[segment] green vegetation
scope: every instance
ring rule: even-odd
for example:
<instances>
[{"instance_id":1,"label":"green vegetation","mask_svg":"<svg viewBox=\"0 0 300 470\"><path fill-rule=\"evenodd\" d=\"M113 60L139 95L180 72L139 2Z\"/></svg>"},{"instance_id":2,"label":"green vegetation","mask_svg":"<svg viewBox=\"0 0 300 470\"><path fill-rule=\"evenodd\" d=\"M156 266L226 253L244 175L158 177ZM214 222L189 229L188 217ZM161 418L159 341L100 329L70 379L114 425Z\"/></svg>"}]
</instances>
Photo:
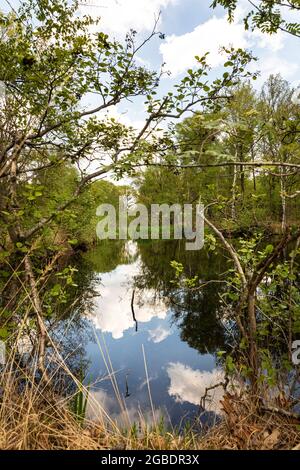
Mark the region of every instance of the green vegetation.
<instances>
[{"instance_id":1,"label":"green vegetation","mask_svg":"<svg viewBox=\"0 0 300 470\"><path fill-rule=\"evenodd\" d=\"M63 0L24 0L17 11L0 12L0 78L5 90L0 102L0 339L5 341L8 363L1 373L0 422L0 448L110 448L119 444L124 448L268 448L264 435L266 424L273 429L282 425L282 441L273 441L275 449L293 446L299 441L298 416L294 412L299 384L299 368L292 360L294 342L300 334L299 279L300 214L299 189L300 157L300 105L290 85L278 75L270 77L259 92L251 84L258 77L247 68L254 59L250 52L228 48L221 76L210 81L207 54L197 58L197 67L189 70L179 83L162 96L160 89L161 74L139 65L139 52L155 37L163 41L164 35L155 29L140 45L132 29L122 44L100 31L98 23L90 17L78 15L79 2ZM160 273L168 270L168 283L160 287L167 299L171 291L177 302L176 319L182 326L182 337L202 353L219 348L218 360L225 372L224 423L203 441L191 431L182 435L155 428L138 439L135 428L121 432L110 417L99 426L87 422L88 392L80 381L81 366L69 364L69 352L64 355L57 347L59 324L71 315L78 335L84 309L74 296L82 277L66 254L71 251L87 251L96 241L97 205L110 202L118 209L119 195L129 194L148 207L153 203L205 204L206 256L207 285L194 270L195 258L190 259L159 245L154 249L141 241L139 248L144 269L148 268L147 286L154 289ZM278 29L299 37L299 24L287 22L282 15L284 7L299 11L298 0L284 1L260 1L245 19L245 25L275 34ZM136 99L145 103L145 122L140 131L120 123L107 112L115 106ZM101 263L109 271L130 258L122 241L102 243L94 263ZM213 287L220 280L210 277L212 253L222 249L231 262L223 266L223 289ZM246 436L258 427L257 442L237 438L234 430L241 415L245 416ZM221 305L214 317L196 316L203 299ZM239 1L215 0L212 6L224 5L231 20ZM25 339L32 347L25 365L21 360L20 340ZM123 177L130 178L130 188L111 183ZM211 328L214 333L204 347L203 338ZM184 315L180 308L182 298L189 306ZM277 238L270 241L267 236L275 234ZM13 431L20 428L20 437ZM143 287L137 277L137 287Z\"/></svg>"},{"instance_id":2,"label":"green vegetation","mask_svg":"<svg viewBox=\"0 0 300 470\"><path fill-rule=\"evenodd\" d=\"M176 151L166 156L160 167L151 167L141 174L138 188L139 200L148 206L153 203L196 203L200 200L207 208L207 215L224 229L240 232L254 227L269 228L271 232L279 232L288 225L298 224L299 218L299 201L296 197L299 184L299 173L294 170L293 163L298 162L300 155L299 144L297 136L299 131L299 105L292 101L293 89L279 75L270 77L263 87L260 93L256 93L249 83L234 87L232 99L224 104L223 109L213 113L196 113L192 118L188 118L176 127L175 141ZM270 161L274 162L272 170L269 166Z\"/></svg>"},{"instance_id":3,"label":"green vegetation","mask_svg":"<svg viewBox=\"0 0 300 470\"><path fill-rule=\"evenodd\" d=\"M90 185L85 192L79 195L70 207L56 214L51 224L42 231L39 242L40 248L46 251L50 250L61 249L63 245L73 247L92 244L97 241L95 228L98 221L96 210L100 204L109 202L118 208L120 197L124 189L108 181L99 180ZM20 200L18 211L18 217L22 219L25 229L29 229L41 220L51 217L56 211L57 206L63 206L69 201L76 190L79 179L79 173L74 166L63 164L37 172L28 183L22 184L18 187L18 193ZM5 214L8 218L8 222L10 222L9 214Z\"/></svg>"},{"instance_id":4,"label":"green vegetation","mask_svg":"<svg viewBox=\"0 0 300 470\"><path fill-rule=\"evenodd\" d=\"M273 34L279 31L285 32L297 37L300 37L300 27L298 22L288 21L287 18L289 12L295 13L299 12L300 8L299 0L260 0L256 2L248 1L249 10L244 19L245 28L249 30L250 26L253 29L257 28L264 32ZM220 5L228 10L229 20L232 20L234 16L234 12L241 2L237 0L213 0L212 5L214 7Z\"/></svg>"}]
</instances>

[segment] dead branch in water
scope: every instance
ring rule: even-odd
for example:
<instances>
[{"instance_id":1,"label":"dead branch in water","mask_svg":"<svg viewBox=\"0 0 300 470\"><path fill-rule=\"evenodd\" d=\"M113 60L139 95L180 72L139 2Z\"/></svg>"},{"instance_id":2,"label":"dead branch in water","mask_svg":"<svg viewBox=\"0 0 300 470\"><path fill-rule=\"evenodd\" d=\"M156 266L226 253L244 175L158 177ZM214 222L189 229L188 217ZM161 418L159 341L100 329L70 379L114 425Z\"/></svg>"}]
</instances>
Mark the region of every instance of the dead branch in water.
<instances>
[{"instance_id":1,"label":"dead branch in water","mask_svg":"<svg viewBox=\"0 0 300 470\"><path fill-rule=\"evenodd\" d=\"M138 329L138 322L135 315L134 304L135 293L135 289L133 289L131 301L131 306L132 316L134 321L136 325L135 330L137 333Z\"/></svg>"}]
</instances>

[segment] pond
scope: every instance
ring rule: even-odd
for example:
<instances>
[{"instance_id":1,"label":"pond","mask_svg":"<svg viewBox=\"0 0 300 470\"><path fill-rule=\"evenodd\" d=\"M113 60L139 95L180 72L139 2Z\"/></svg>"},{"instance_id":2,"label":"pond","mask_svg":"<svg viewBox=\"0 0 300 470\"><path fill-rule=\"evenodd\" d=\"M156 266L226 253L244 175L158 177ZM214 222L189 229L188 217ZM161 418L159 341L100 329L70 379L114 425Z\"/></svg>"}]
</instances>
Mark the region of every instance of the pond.
<instances>
[{"instance_id":1,"label":"pond","mask_svg":"<svg viewBox=\"0 0 300 470\"><path fill-rule=\"evenodd\" d=\"M138 422L142 419L148 422L164 422L166 426L180 427L195 420L201 411L200 400L206 388L222 380L223 374L216 355L217 350L226 350L226 330L219 316L220 295L224 286L221 275L230 267L223 252L186 251L183 241L167 241L157 240L137 243L114 241L103 242L89 252L82 255L77 263L79 289L90 290L90 301L85 305L83 314L86 320L82 329L90 330L83 343L78 335L78 349L81 345L85 368L84 373L85 381L90 387L90 394L104 409L109 416L123 424ZM200 280L208 283L205 289L181 290L174 281L175 272L171 265L173 259L183 264L187 277L198 275ZM213 390L207 406L207 412L202 414L202 423L216 419L219 409L222 389ZM94 407L89 405L89 415L93 417Z\"/></svg>"}]
</instances>

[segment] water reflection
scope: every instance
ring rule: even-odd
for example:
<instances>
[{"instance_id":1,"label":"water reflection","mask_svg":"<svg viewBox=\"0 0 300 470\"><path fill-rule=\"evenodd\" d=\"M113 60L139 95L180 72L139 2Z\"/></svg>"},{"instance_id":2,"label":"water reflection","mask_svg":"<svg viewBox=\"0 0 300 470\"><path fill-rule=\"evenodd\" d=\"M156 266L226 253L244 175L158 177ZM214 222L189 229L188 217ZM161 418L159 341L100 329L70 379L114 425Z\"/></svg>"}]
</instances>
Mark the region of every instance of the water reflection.
<instances>
[{"instance_id":1,"label":"water reflection","mask_svg":"<svg viewBox=\"0 0 300 470\"><path fill-rule=\"evenodd\" d=\"M159 343L165 340L168 336L172 334L172 332L170 328L169 329L165 328L161 325L158 326L158 327L152 330L149 330L149 340L153 341L155 343Z\"/></svg>"},{"instance_id":2,"label":"water reflection","mask_svg":"<svg viewBox=\"0 0 300 470\"><path fill-rule=\"evenodd\" d=\"M195 370L188 366L179 362L175 363L170 363L166 369L170 379L170 385L168 391L169 394L174 397L177 402L188 402L198 406L200 397L204 396L206 389L224 381L224 374L221 369L215 368L211 371L203 371ZM221 387L217 387L209 392L209 398L206 402L207 409L217 412L220 412L220 402L223 396L223 390Z\"/></svg>"},{"instance_id":3,"label":"water reflection","mask_svg":"<svg viewBox=\"0 0 300 470\"><path fill-rule=\"evenodd\" d=\"M87 408L87 418L91 420L103 420L103 414L106 414L106 420L104 417L104 421L108 422L111 420L117 423L121 427L126 427L131 426L135 423L139 423L138 430L142 431L151 423L160 423L161 421L168 422L169 418L165 409L156 408L153 413L150 409L141 410L141 407L133 405L127 405L125 409L117 408L115 398L102 389L98 389L90 391L90 395Z\"/></svg>"},{"instance_id":4,"label":"water reflection","mask_svg":"<svg viewBox=\"0 0 300 470\"><path fill-rule=\"evenodd\" d=\"M219 282L206 285L205 289L189 291L178 290L174 285L174 273L170 264L173 259L182 263L188 276L192 277L198 275L200 281L209 282L216 280L221 281L220 277L226 269L226 260L222 252L208 253L204 250L192 253L184 250L181 241L175 242L157 242L139 244L142 263L141 274L136 278L136 282L141 288L154 289L163 297L167 299L172 311L173 320L180 329L181 339L186 342L193 348L204 354L208 352L213 353L218 349L226 349L226 332L219 316L220 297L219 295L224 287ZM162 260L162 264L156 260Z\"/></svg>"},{"instance_id":5,"label":"water reflection","mask_svg":"<svg viewBox=\"0 0 300 470\"><path fill-rule=\"evenodd\" d=\"M106 242L87 254L78 266L80 275L86 274L94 290L94 305L88 316L94 337L88 341L85 347L85 358L89 364L86 370L87 381L94 383L90 394L107 410L109 415L120 421L124 422L124 413L121 409L125 403L127 419L140 421L142 415L152 421L153 417L150 405L149 385L157 419L163 417L165 421L178 425L185 419L192 420L198 416L200 400L207 387L221 380L222 374L216 363L215 351L226 348L226 335L218 315L219 295L223 287L222 283L210 284L206 290L187 292L182 292L173 284L174 274L169 262L175 260L184 264L187 275L198 275L200 280L207 281L218 278L226 268L226 261L222 253L207 254L204 250L197 252L186 252L180 241L154 241L130 245L120 242ZM221 391L216 388L211 404L211 409L218 412ZM131 305L133 289L135 291L134 308L139 329L136 333ZM142 347L144 347L148 370L147 382Z\"/></svg>"},{"instance_id":6,"label":"water reflection","mask_svg":"<svg viewBox=\"0 0 300 470\"><path fill-rule=\"evenodd\" d=\"M119 339L123 337L124 332L135 326L131 309L132 289L133 291L132 281L139 272L140 268L140 264L136 262L129 265L119 265L113 272L103 274L99 279L99 285L98 290L100 295L97 301L91 318L96 327L104 333L110 333L114 339ZM138 298L134 308L136 317L138 323L149 323L154 316L160 319L166 318L168 308L162 300L155 301L155 292L151 290L147 290L143 295L143 299Z\"/></svg>"}]
</instances>

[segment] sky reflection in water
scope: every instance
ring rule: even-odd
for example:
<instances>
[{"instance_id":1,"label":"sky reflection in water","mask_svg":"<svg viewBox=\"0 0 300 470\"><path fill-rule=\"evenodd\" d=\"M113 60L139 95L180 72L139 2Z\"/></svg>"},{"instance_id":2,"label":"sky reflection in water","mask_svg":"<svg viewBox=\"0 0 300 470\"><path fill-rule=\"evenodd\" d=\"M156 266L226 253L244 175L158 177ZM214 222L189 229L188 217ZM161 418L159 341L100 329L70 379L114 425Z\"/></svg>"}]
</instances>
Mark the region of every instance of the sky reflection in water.
<instances>
[{"instance_id":1,"label":"sky reflection in water","mask_svg":"<svg viewBox=\"0 0 300 470\"><path fill-rule=\"evenodd\" d=\"M124 420L105 365L111 361L122 400L124 400L131 423L139 420L140 413L150 422L152 418L142 348L144 346L152 398L155 410L156 420L163 415L165 421L177 426L185 419L193 420L199 412L199 402L207 387L223 379L222 371L216 367L214 354L200 353L181 338L181 328L174 321L174 310L168 306L168 302L157 297L155 289L149 288L136 292L134 308L139 330L136 333L131 308L131 302L133 287L133 279L143 271L142 261L139 256L132 263L119 265L110 272L97 275L96 287L101 296L96 298L94 311L91 318L97 340L88 343L86 350L90 365L86 376L94 383L99 379L98 383L91 392L94 398L101 403L110 416L120 421ZM209 405L211 410L218 412L222 392L219 388L212 392L213 397ZM207 331L207 336L212 332Z\"/></svg>"}]
</instances>

